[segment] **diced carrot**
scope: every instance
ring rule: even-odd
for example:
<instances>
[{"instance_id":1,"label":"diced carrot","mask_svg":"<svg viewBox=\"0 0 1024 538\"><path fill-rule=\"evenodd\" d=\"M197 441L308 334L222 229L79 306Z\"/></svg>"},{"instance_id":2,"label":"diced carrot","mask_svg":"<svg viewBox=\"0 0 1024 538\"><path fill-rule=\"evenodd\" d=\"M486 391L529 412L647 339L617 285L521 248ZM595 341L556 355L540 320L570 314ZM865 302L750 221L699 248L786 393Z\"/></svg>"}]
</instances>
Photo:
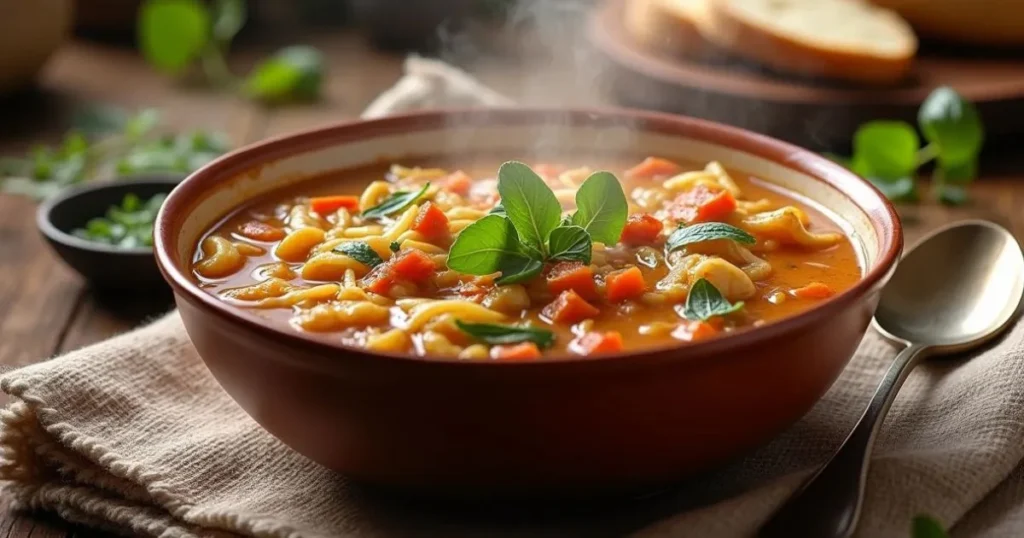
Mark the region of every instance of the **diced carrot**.
<instances>
[{"instance_id":1,"label":"diced carrot","mask_svg":"<svg viewBox=\"0 0 1024 538\"><path fill-rule=\"evenodd\" d=\"M310 200L310 206L313 211L323 216L331 213L341 208L344 208L352 212L359 210L359 197L351 195L338 195L334 196L315 197Z\"/></svg>"},{"instance_id":2,"label":"diced carrot","mask_svg":"<svg viewBox=\"0 0 1024 538\"><path fill-rule=\"evenodd\" d=\"M472 184L472 178L463 171L459 170L447 176L444 182L445 188L450 192L464 196L469 194Z\"/></svg>"},{"instance_id":3,"label":"diced carrot","mask_svg":"<svg viewBox=\"0 0 1024 538\"><path fill-rule=\"evenodd\" d=\"M641 213L630 215L627 220L621 236L621 241L626 244L631 246L652 245L663 230L663 225L661 221L647 214Z\"/></svg>"},{"instance_id":4,"label":"diced carrot","mask_svg":"<svg viewBox=\"0 0 1024 538\"><path fill-rule=\"evenodd\" d=\"M834 291L827 285L819 282L814 282L807 285L790 291L791 295L800 299L825 299L834 295Z\"/></svg>"},{"instance_id":5,"label":"diced carrot","mask_svg":"<svg viewBox=\"0 0 1024 538\"><path fill-rule=\"evenodd\" d=\"M595 317L601 312L598 309L589 303L573 290L565 290L553 302L544 307L542 315L552 321L557 323L572 324L587 319Z\"/></svg>"},{"instance_id":6,"label":"diced carrot","mask_svg":"<svg viewBox=\"0 0 1024 538\"><path fill-rule=\"evenodd\" d=\"M365 290L381 295L387 295L394 283L394 276L389 265L386 264L377 266L366 278Z\"/></svg>"},{"instance_id":7,"label":"diced carrot","mask_svg":"<svg viewBox=\"0 0 1024 538\"><path fill-rule=\"evenodd\" d=\"M609 302L619 302L628 299L638 297L645 292L646 286L643 276L639 268L634 266L629 268L612 272L607 275L605 279L606 285L606 296Z\"/></svg>"},{"instance_id":8,"label":"diced carrot","mask_svg":"<svg viewBox=\"0 0 1024 538\"><path fill-rule=\"evenodd\" d=\"M644 161L625 172L626 177L631 178L658 178L671 176L677 174L681 171L681 167L675 163L665 159L654 157L648 157Z\"/></svg>"},{"instance_id":9,"label":"diced carrot","mask_svg":"<svg viewBox=\"0 0 1024 538\"><path fill-rule=\"evenodd\" d=\"M435 239L447 236L449 232L448 227L449 222L447 217L441 209L431 202L427 202L420 209L418 214L413 223L412 228L428 239Z\"/></svg>"},{"instance_id":10,"label":"diced carrot","mask_svg":"<svg viewBox=\"0 0 1024 538\"><path fill-rule=\"evenodd\" d=\"M693 320L685 323L672 332L674 337L683 341L694 342L705 340L717 335L721 330L717 328L711 323L706 321Z\"/></svg>"},{"instance_id":11,"label":"diced carrot","mask_svg":"<svg viewBox=\"0 0 1024 538\"><path fill-rule=\"evenodd\" d=\"M264 241L268 242L281 240L285 237L286 233L283 229L272 226L266 223L254 220L247 222L240 227L239 233L248 238L259 241Z\"/></svg>"},{"instance_id":12,"label":"diced carrot","mask_svg":"<svg viewBox=\"0 0 1024 538\"><path fill-rule=\"evenodd\" d=\"M581 262L559 262L550 269L546 277L549 291L553 294L558 294L568 290L573 290L582 297L589 300L597 299L598 295L593 272L589 265L585 265Z\"/></svg>"},{"instance_id":13,"label":"diced carrot","mask_svg":"<svg viewBox=\"0 0 1024 538\"><path fill-rule=\"evenodd\" d=\"M523 342L523 343L511 345L498 345L491 348L491 355L493 359L500 360L534 360L541 357L541 352L535 343L531 342Z\"/></svg>"},{"instance_id":14,"label":"diced carrot","mask_svg":"<svg viewBox=\"0 0 1024 538\"><path fill-rule=\"evenodd\" d=\"M395 277L418 283L426 281L436 272L437 268L435 262L426 254L418 250L407 250L394 258L389 262L392 272Z\"/></svg>"},{"instance_id":15,"label":"diced carrot","mask_svg":"<svg viewBox=\"0 0 1024 538\"><path fill-rule=\"evenodd\" d=\"M619 352L623 350L624 346L621 334L617 331L609 331L607 332L589 332L573 340L569 345L569 350L577 354L587 356L598 354Z\"/></svg>"},{"instance_id":16,"label":"diced carrot","mask_svg":"<svg viewBox=\"0 0 1024 538\"><path fill-rule=\"evenodd\" d=\"M694 188L682 194L673 201L671 210L672 218L688 223L719 221L725 219L735 210L737 205L734 196L727 190L714 191L703 185L699 185Z\"/></svg>"}]
</instances>

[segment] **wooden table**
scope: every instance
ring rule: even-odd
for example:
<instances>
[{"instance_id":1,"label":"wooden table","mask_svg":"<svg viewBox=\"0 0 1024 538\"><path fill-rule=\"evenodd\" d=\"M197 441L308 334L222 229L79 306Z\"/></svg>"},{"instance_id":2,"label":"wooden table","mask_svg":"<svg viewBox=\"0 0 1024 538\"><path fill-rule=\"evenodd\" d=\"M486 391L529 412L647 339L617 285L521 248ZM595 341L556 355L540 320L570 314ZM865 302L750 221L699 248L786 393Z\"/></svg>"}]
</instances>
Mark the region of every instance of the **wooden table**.
<instances>
[{"instance_id":1,"label":"wooden table","mask_svg":"<svg viewBox=\"0 0 1024 538\"><path fill-rule=\"evenodd\" d=\"M158 107L170 127L180 129L195 127L219 129L227 133L236 145L319 124L353 118L380 92L395 82L401 71L402 57L373 51L357 36L344 34L312 41L327 52L330 70L324 102L306 107L266 109L220 93L179 87L154 73L129 49L82 43L70 44L51 60L41 80L41 92L0 103L0 155L22 151L35 141L55 141L67 126L68 118L77 104L100 101L129 108ZM102 340L129 329L171 307L143 299L102 302L88 290L78 276L58 261L35 229L35 203L26 199L0 194L0 368L6 369L29 364ZM901 208L910 241L939 225L961 218L986 218L1009 227L1018 238L1024 238L1024 156L1003 152L984 157L983 179L972 187L973 204L959 208L946 208L932 204ZM533 63L510 59L475 62L467 67L486 83L525 103L586 105L604 102L590 82L574 78L571 71L548 58ZM44 516L11 515L0 512L0 537L57 536L90 532ZM237 59L243 65L264 51L243 51ZM1024 138L999 145L1021 148Z\"/></svg>"}]
</instances>

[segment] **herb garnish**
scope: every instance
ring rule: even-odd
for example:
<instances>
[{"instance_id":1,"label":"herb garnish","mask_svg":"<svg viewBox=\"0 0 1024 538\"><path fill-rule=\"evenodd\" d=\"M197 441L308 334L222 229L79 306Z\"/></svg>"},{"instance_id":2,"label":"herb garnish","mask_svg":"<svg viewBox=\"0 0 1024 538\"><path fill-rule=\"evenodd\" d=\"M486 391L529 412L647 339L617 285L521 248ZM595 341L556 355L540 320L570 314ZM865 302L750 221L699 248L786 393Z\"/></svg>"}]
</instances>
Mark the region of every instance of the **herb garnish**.
<instances>
[{"instance_id":1,"label":"herb garnish","mask_svg":"<svg viewBox=\"0 0 1024 538\"><path fill-rule=\"evenodd\" d=\"M507 162L500 167L498 174L498 188L504 213L493 212L467 227L458 235L449 252L448 268L467 274L485 275L501 272L502 276L495 283L502 285L525 281L539 274L546 261L578 261L590 264L593 241L598 240L607 244L614 244L619 240L628 212L624 194L618 180L608 172L598 172L589 176L576 194L577 212L563 220L561 207L552 191L536 173L523 163Z\"/></svg>"},{"instance_id":2,"label":"herb garnish","mask_svg":"<svg viewBox=\"0 0 1024 538\"><path fill-rule=\"evenodd\" d=\"M324 64L321 53L314 48L303 46L287 47L257 65L244 80L238 79L229 69L226 57L232 41L245 24L247 17L247 0L214 0L208 3L197 0L145 0L139 8L137 24L139 46L146 60L155 68L170 75L182 76L197 62L207 82L212 85L242 90L245 95L262 101L275 102L313 99L318 97L323 78Z\"/></svg>"},{"instance_id":3,"label":"herb garnish","mask_svg":"<svg viewBox=\"0 0 1024 538\"><path fill-rule=\"evenodd\" d=\"M378 218L402 211L412 205L424 195L430 186L429 181L422 186L420 190L414 192L400 191L393 193L377 205L370 208L362 212L362 217L371 219Z\"/></svg>"},{"instance_id":4,"label":"herb garnish","mask_svg":"<svg viewBox=\"0 0 1024 538\"><path fill-rule=\"evenodd\" d=\"M94 218L88 221L84 227L71 231L74 236L94 242L117 246L123 248L150 247L153 243L153 225L156 215L166 196L165 194L157 194L144 203L136 194L127 194L119 206L110 206L104 217Z\"/></svg>"},{"instance_id":5,"label":"herb garnish","mask_svg":"<svg viewBox=\"0 0 1024 538\"><path fill-rule=\"evenodd\" d=\"M966 185L976 178L979 154L984 140L983 126L975 107L950 87L940 87L933 91L919 109L918 124L928 144L921 148L917 132L912 125L901 121L872 121L861 126L854 135L852 158L843 164L870 181L889 198L895 201L912 201L918 199L916 178L919 167L934 160L933 187L935 197L943 203L955 205L967 202Z\"/></svg>"},{"instance_id":6,"label":"herb garnish","mask_svg":"<svg viewBox=\"0 0 1024 538\"><path fill-rule=\"evenodd\" d=\"M714 285L704 278L699 278L691 287L682 314L686 319L704 321L717 316L722 316L736 312L743 308L744 304L742 301L732 304L724 297Z\"/></svg>"},{"instance_id":7,"label":"herb garnish","mask_svg":"<svg viewBox=\"0 0 1024 538\"><path fill-rule=\"evenodd\" d=\"M145 109L131 115L120 109L96 105L80 111L74 119L74 127L58 146L36 146L24 157L0 158L0 192L19 194L38 199L47 198L69 185L97 178L121 177L144 173L171 173L184 176L211 161L229 149L226 137L219 133L196 131L172 135L162 135L156 132L161 117L157 110Z\"/></svg>"},{"instance_id":8,"label":"herb garnish","mask_svg":"<svg viewBox=\"0 0 1024 538\"><path fill-rule=\"evenodd\" d=\"M482 323L467 323L455 319L456 326L465 333L477 340L490 345L516 344L526 342L534 342L541 350L553 345L556 336L550 330L535 328Z\"/></svg>"},{"instance_id":9,"label":"herb garnish","mask_svg":"<svg viewBox=\"0 0 1024 538\"><path fill-rule=\"evenodd\" d=\"M391 252L393 252L397 253L400 249L400 245L397 241L393 241L389 244L389 248Z\"/></svg>"},{"instance_id":10,"label":"herb garnish","mask_svg":"<svg viewBox=\"0 0 1024 538\"><path fill-rule=\"evenodd\" d=\"M380 255L365 242L359 241L353 241L351 242L344 242L336 246L333 251L344 255L355 260L372 269L384 262Z\"/></svg>"},{"instance_id":11,"label":"herb garnish","mask_svg":"<svg viewBox=\"0 0 1024 538\"><path fill-rule=\"evenodd\" d=\"M722 239L728 239L742 244L751 245L756 243L756 238L747 232L737 227L725 223L715 222L706 222L680 227L671 234L666 243L666 251L671 252L690 244L707 241Z\"/></svg>"}]
</instances>

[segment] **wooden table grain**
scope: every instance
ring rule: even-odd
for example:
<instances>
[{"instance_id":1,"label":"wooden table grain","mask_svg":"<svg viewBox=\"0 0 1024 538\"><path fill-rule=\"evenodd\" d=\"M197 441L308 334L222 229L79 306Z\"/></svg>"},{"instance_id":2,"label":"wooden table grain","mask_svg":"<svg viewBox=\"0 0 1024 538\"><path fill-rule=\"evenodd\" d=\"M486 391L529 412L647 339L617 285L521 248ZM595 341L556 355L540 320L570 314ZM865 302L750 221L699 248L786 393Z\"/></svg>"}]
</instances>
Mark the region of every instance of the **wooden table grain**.
<instances>
[{"instance_id":1,"label":"wooden table grain","mask_svg":"<svg viewBox=\"0 0 1024 538\"><path fill-rule=\"evenodd\" d=\"M227 94L179 86L151 72L131 49L73 42L56 55L42 74L39 91L0 101L0 155L23 151L34 142L53 142L60 137L77 105L99 102L131 108L159 107L169 127L218 129L227 133L235 145L324 123L354 118L371 100L401 75L402 57L372 50L358 36L342 34L315 39L311 42L327 51L329 71L324 102L302 107L266 109ZM97 297L51 252L34 226L36 204L23 198L0 194L0 368L7 369L29 364L114 336L168 310L171 306L144 298L126 297L113 300ZM972 186L973 204L955 209L929 204L901 208L909 242L944 223L966 218L986 218L1008 227L1019 239L1024 237L1024 154L1014 155L1024 138L999 144L1010 149L984 156L982 179ZM570 72L551 61L476 61L467 67L483 81L529 104L600 104L604 102L588 80L570 77ZM13 514L6 512L7 499L0 499L0 537L57 537L95 533L42 514ZM248 61L244 50L238 61Z\"/></svg>"}]
</instances>

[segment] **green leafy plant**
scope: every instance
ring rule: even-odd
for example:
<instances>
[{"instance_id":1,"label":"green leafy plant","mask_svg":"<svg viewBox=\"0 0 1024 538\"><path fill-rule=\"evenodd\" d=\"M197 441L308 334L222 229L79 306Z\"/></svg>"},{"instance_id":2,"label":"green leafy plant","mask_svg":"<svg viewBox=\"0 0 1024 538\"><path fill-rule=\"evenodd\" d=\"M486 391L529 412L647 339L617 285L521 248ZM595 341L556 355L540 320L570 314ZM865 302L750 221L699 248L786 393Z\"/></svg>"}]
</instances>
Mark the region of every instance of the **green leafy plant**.
<instances>
[{"instance_id":1,"label":"green leafy plant","mask_svg":"<svg viewBox=\"0 0 1024 538\"><path fill-rule=\"evenodd\" d=\"M460 330L476 340L491 345L499 345L514 344L526 342L533 342L541 349L545 349L554 344L555 336L553 332L545 329L482 323L468 323L456 319L455 324Z\"/></svg>"},{"instance_id":2,"label":"green leafy plant","mask_svg":"<svg viewBox=\"0 0 1024 538\"><path fill-rule=\"evenodd\" d=\"M861 126L854 135L852 158L844 164L873 183L889 198L895 201L914 201L919 199L916 178L920 167L934 161L933 190L935 198L946 204L962 204L968 200L966 187L977 175L978 159L984 140L984 128L975 107L950 87L940 87L933 91L919 109L918 126L927 143L922 148L917 130L909 123L898 121L872 121Z\"/></svg>"},{"instance_id":3,"label":"green leafy plant","mask_svg":"<svg viewBox=\"0 0 1024 538\"><path fill-rule=\"evenodd\" d=\"M714 317L727 315L741 310L745 304L741 301L733 304L726 299L713 284L701 277L691 287L683 311L683 316L691 320L705 321Z\"/></svg>"},{"instance_id":4,"label":"green leafy plant","mask_svg":"<svg viewBox=\"0 0 1024 538\"><path fill-rule=\"evenodd\" d=\"M89 241L111 245L122 248L150 247L153 243L153 224L158 211L167 195L161 194L156 195L144 202L136 194L127 194L119 206L111 206L103 217L94 218L88 221L84 228L74 229L72 235Z\"/></svg>"},{"instance_id":5,"label":"green leafy plant","mask_svg":"<svg viewBox=\"0 0 1024 538\"><path fill-rule=\"evenodd\" d=\"M157 110L147 109L131 114L119 109L103 107L92 107L79 113L74 122L74 126L59 144L52 146L41 145L31 148L26 156L0 158L0 192L18 194L40 199L51 196L66 186L98 178L128 177L144 173L172 173L184 175L196 170L228 150L229 145L225 136L216 132L194 131L176 134L161 134L158 130L160 115Z\"/></svg>"},{"instance_id":6,"label":"green leafy plant","mask_svg":"<svg viewBox=\"0 0 1024 538\"><path fill-rule=\"evenodd\" d=\"M207 81L213 85L237 90L249 97L266 102L280 102L313 100L319 97L324 71L323 55L313 47L290 45L255 66L247 77L240 79L229 69L226 59L232 42L247 20L247 0L145 0L140 7L137 20L138 44L143 55L154 68L171 76L182 76L198 63Z\"/></svg>"},{"instance_id":7,"label":"green leafy plant","mask_svg":"<svg viewBox=\"0 0 1024 538\"><path fill-rule=\"evenodd\" d=\"M501 276L495 283L505 285L526 281L540 274L545 262L568 261L590 262L594 240L610 245L619 241L627 217L628 207L620 183L611 173L597 172L588 177L576 194L577 211L563 219L561 206L552 191L537 174L524 164L512 161L504 164L499 168L497 188L502 201L490 214L467 227L459 234L449 252L448 267L467 274L486 275L500 272Z\"/></svg>"}]
</instances>

